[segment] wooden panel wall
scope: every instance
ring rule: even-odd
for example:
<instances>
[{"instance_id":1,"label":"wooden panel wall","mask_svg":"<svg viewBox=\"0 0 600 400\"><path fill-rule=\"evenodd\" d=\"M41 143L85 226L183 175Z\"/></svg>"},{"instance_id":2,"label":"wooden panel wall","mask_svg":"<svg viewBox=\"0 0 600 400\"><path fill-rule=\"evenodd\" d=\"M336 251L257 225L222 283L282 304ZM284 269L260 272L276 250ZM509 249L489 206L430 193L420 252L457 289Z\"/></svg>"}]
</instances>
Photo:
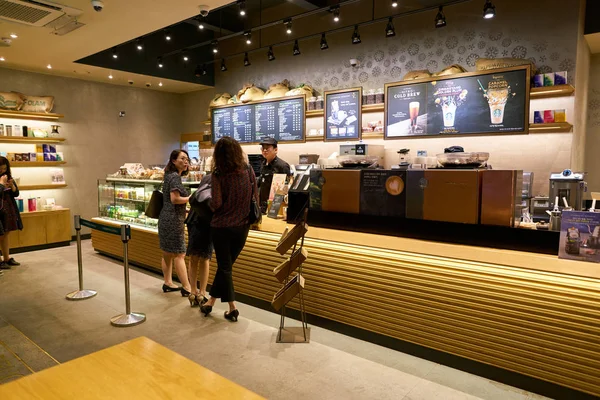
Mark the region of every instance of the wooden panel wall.
<instances>
[{"instance_id":1,"label":"wooden panel wall","mask_svg":"<svg viewBox=\"0 0 600 400\"><path fill-rule=\"evenodd\" d=\"M491 263L469 261L307 238L308 259L304 266L306 311L311 314L513 371L600 396L600 280L524 269ZM274 249L280 235L266 232L251 231L246 246L233 269L236 292L269 301L280 286L271 271L284 259ZM131 259L161 270L157 234L135 231L129 251ZM95 249L113 254L122 254L119 237L94 231L92 236ZM211 280L215 267L214 262L211 266ZM289 304L297 309L297 301Z\"/></svg>"}]
</instances>

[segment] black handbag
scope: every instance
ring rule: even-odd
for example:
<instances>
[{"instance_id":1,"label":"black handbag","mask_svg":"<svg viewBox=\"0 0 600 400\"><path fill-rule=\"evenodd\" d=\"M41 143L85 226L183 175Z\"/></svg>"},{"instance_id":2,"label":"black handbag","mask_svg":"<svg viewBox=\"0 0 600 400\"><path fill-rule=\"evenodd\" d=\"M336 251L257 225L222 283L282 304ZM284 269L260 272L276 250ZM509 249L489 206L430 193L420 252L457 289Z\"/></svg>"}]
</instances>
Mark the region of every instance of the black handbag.
<instances>
[{"instance_id":1,"label":"black handbag","mask_svg":"<svg viewBox=\"0 0 600 400\"><path fill-rule=\"evenodd\" d=\"M189 201L191 209L195 212L197 218L205 222L210 222L213 216L213 212L210 206L212 192L212 180L211 175L206 175L202 180L198 188L192 195Z\"/></svg>"},{"instance_id":2,"label":"black handbag","mask_svg":"<svg viewBox=\"0 0 600 400\"><path fill-rule=\"evenodd\" d=\"M248 218L250 226L251 225L258 223L262 220L262 215L261 210L257 201L256 201L254 188L255 186L250 175L251 171L253 173L255 172L250 168L248 172L251 185L252 185L252 193Z\"/></svg>"},{"instance_id":3,"label":"black handbag","mask_svg":"<svg viewBox=\"0 0 600 400\"><path fill-rule=\"evenodd\" d=\"M164 198L163 197L163 193L159 189L155 189L152 193L150 200L147 207L145 211L146 216L152 218L158 219L161 211L163 207Z\"/></svg>"}]
</instances>

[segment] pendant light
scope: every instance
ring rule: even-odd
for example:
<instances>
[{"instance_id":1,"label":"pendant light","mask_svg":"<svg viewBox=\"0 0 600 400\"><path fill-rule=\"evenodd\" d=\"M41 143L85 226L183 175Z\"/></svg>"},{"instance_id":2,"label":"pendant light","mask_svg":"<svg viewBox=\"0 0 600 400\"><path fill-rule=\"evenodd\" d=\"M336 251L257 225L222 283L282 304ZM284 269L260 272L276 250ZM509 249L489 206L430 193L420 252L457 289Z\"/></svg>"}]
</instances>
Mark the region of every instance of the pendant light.
<instances>
[{"instance_id":1,"label":"pendant light","mask_svg":"<svg viewBox=\"0 0 600 400\"><path fill-rule=\"evenodd\" d=\"M251 37L252 39L252 35L251 31L248 31L244 33L244 35L246 39L246 44L250 45L252 42Z\"/></svg>"},{"instance_id":2,"label":"pendant light","mask_svg":"<svg viewBox=\"0 0 600 400\"><path fill-rule=\"evenodd\" d=\"M340 7L338 6L334 7L331 10L333 14L333 18L334 22L339 22L340 18Z\"/></svg>"},{"instance_id":3,"label":"pendant light","mask_svg":"<svg viewBox=\"0 0 600 400\"><path fill-rule=\"evenodd\" d=\"M321 50L325 50L329 48L326 38L326 37L325 33L322 33L320 43L320 48Z\"/></svg>"},{"instance_id":4,"label":"pendant light","mask_svg":"<svg viewBox=\"0 0 600 400\"><path fill-rule=\"evenodd\" d=\"M393 37L396 35L395 30L393 23L393 19L394 18L390 17L386 28L386 37Z\"/></svg>"},{"instance_id":5,"label":"pendant light","mask_svg":"<svg viewBox=\"0 0 600 400\"><path fill-rule=\"evenodd\" d=\"M293 51L293 55L296 56L301 54L299 47L298 41L296 38L294 45Z\"/></svg>"},{"instance_id":6,"label":"pendant light","mask_svg":"<svg viewBox=\"0 0 600 400\"><path fill-rule=\"evenodd\" d=\"M361 42L360 33L359 35L358 25L355 25L354 31L352 37L352 44L360 44Z\"/></svg>"},{"instance_id":7,"label":"pendant light","mask_svg":"<svg viewBox=\"0 0 600 400\"><path fill-rule=\"evenodd\" d=\"M248 54L246 51L244 58L244 66L246 67L251 65Z\"/></svg>"},{"instance_id":8,"label":"pendant light","mask_svg":"<svg viewBox=\"0 0 600 400\"><path fill-rule=\"evenodd\" d=\"M483 11L483 15L484 19L490 19L494 18L496 14L495 7L492 3L491 0L486 0Z\"/></svg>"},{"instance_id":9,"label":"pendant light","mask_svg":"<svg viewBox=\"0 0 600 400\"><path fill-rule=\"evenodd\" d=\"M435 20L435 27L437 28L441 28L446 26L446 20L445 16L443 12L443 6L440 6L437 14Z\"/></svg>"},{"instance_id":10,"label":"pendant light","mask_svg":"<svg viewBox=\"0 0 600 400\"><path fill-rule=\"evenodd\" d=\"M269 46L268 53L267 52L268 61L272 61L276 59L274 55L273 49L272 46Z\"/></svg>"},{"instance_id":11,"label":"pendant light","mask_svg":"<svg viewBox=\"0 0 600 400\"><path fill-rule=\"evenodd\" d=\"M222 72L228 71L227 70L227 68L225 63L225 59L222 59L221 67L220 68Z\"/></svg>"},{"instance_id":12,"label":"pendant light","mask_svg":"<svg viewBox=\"0 0 600 400\"><path fill-rule=\"evenodd\" d=\"M162 57L158 57L157 60L157 64L159 68L163 68L163 64Z\"/></svg>"},{"instance_id":13,"label":"pendant light","mask_svg":"<svg viewBox=\"0 0 600 400\"><path fill-rule=\"evenodd\" d=\"M245 16L246 14L246 5L245 0L242 0L238 1L239 12L240 16Z\"/></svg>"}]
</instances>

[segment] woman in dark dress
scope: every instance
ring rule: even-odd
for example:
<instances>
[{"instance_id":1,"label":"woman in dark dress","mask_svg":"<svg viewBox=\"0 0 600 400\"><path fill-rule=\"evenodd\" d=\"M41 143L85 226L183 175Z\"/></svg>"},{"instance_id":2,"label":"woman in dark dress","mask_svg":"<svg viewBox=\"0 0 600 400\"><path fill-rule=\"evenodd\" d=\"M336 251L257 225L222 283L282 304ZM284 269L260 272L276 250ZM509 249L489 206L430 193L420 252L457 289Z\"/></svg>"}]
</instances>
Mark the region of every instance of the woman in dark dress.
<instances>
[{"instance_id":1,"label":"woman in dark dress","mask_svg":"<svg viewBox=\"0 0 600 400\"><path fill-rule=\"evenodd\" d=\"M258 194L255 175L250 169L247 163L246 158L238 142L230 137L224 137L216 143L213 155L212 178L212 192L211 207L214 213L211 223L213 243L218 266L214 280L209 293L211 297L206 304L201 306L201 311L206 317L211 312L217 298L229 303L229 312L225 312L225 318L233 322L237 321L239 313L234 302L235 298L232 274L232 267L244 247L248 234L250 205L253 192L258 203Z\"/></svg>"},{"instance_id":2,"label":"woman in dark dress","mask_svg":"<svg viewBox=\"0 0 600 400\"><path fill-rule=\"evenodd\" d=\"M17 230L22 230L23 227L18 208L16 203L15 198L19 196L19 189L11 174L10 164L7 158L0 156L0 245L2 252L3 260L0 261L0 269L9 269L13 266L21 265L10 257L9 248L9 232Z\"/></svg>"},{"instance_id":3,"label":"woman in dark dress","mask_svg":"<svg viewBox=\"0 0 600 400\"><path fill-rule=\"evenodd\" d=\"M159 215L158 230L160 247L163 252L162 265L164 280L162 288L164 292L180 291L183 296L190 296L191 290L184 258L186 251L184 228L186 205L189 199L189 195L182 183L181 176L188 173L189 156L185 150L172 150L169 161L165 169L165 175L162 189L163 193L163 207ZM177 287L172 280L173 264L178 277L183 287Z\"/></svg>"}]
</instances>

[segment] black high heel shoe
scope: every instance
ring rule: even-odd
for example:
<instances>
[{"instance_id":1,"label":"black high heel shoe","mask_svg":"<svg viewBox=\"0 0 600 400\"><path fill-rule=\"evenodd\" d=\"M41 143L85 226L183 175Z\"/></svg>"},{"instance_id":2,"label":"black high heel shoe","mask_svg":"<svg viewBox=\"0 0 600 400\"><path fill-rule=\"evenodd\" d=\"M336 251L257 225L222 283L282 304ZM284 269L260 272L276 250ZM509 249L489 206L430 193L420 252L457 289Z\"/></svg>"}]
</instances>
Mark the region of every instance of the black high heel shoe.
<instances>
[{"instance_id":1,"label":"black high heel shoe","mask_svg":"<svg viewBox=\"0 0 600 400\"><path fill-rule=\"evenodd\" d=\"M190 294L188 297L189 302L191 307L199 306L199 295L194 294Z\"/></svg>"},{"instance_id":2,"label":"black high heel shoe","mask_svg":"<svg viewBox=\"0 0 600 400\"><path fill-rule=\"evenodd\" d=\"M237 309L235 309L228 313L226 311L224 314L225 319L229 320L233 322L238 322L239 312Z\"/></svg>"},{"instance_id":3,"label":"black high heel shoe","mask_svg":"<svg viewBox=\"0 0 600 400\"><path fill-rule=\"evenodd\" d=\"M186 290L186 289L182 287L180 290L181 290L181 296L184 297L189 297L191 293L191 292Z\"/></svg>"},{"instance_id":4,"label":"black high heel shoe","mask_svg":"<svg viewBox=\"0 0 600 400\"><path fill-rule=\"evenodd\" d=\"M200 308L200 312L204 314L205 318L206 317L212 312L212 306L205 305L201 305Z\"/></svg>"},{"instance_id":5,"label":"black high heel shoe","mask_svg":"<svg viewBox=\"0 0 600 400\"><path fill-rule=\"evenodd\" d=\"M209 299L207 297L203 296L202 295L202 299L199 301L199 305L201 305L201 306L208 302Z\"/></svg>"},{"instance_id":6,"label":"black high heel shoe","mask_svg":"<svg viewBox=\"0 0 600 400\"><path fill-rule=\"evenodd\" d=\"M163 292L172 292L179 291L183 288L177 287L171 287L165 284L163 284L162 288Z\"/></svg>"}]
</instances>

